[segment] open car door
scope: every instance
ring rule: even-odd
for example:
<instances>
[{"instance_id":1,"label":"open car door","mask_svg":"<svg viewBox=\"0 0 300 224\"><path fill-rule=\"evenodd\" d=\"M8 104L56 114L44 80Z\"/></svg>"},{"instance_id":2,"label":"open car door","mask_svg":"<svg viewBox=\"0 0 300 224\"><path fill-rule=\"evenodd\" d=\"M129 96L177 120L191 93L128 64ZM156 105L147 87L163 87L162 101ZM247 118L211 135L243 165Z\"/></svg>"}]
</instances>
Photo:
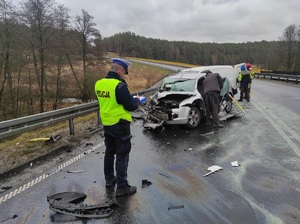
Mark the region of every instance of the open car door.
<instances>
[{"instance_id":1,"label":"open car door","mask_svg":"<svg viewBox=\"0 0 300 224\"><path fill-rule=\"evenodd\" d=\"M226 76L224 79L223 77L223 88L221 89L220 96L219 112L223 112L225 110L226 113L230 113L232 109L232 100L230 96L229 95L230 93L232 97L231 89L232 90L231 84Z\"/></svg>"}]
</instances>

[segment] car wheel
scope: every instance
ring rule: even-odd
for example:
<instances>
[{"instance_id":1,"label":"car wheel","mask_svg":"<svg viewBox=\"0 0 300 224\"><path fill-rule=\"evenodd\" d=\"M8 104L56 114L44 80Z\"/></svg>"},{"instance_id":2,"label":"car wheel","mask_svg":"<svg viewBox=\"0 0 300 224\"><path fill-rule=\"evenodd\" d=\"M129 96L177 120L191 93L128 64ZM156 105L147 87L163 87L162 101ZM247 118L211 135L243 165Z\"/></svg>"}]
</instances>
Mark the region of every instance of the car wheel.
<instances>
[{"instance_id":1,"label":"car wheel","mask_svg":"<svg viewBox=\"0 0 300 224\"><path fill-rule=\"evenodd\" d=\"M201 120L201 114L198 108L194 107L191 107L190 111L188 115L188 120L187 127L190 128L196 128L199 124Z\"/></svg>"},{"instance_id":2,"label":"car wheel","mask_svg":"<svg viewBox=\"0 0 300 224\"><path fill-rule=\"evenodd\" d=\"M231 112L233 103L232 104L232 99L230 99L226 102L226 106L224 110L228 113L230 113Z\"/></svg>"}]
</instances>

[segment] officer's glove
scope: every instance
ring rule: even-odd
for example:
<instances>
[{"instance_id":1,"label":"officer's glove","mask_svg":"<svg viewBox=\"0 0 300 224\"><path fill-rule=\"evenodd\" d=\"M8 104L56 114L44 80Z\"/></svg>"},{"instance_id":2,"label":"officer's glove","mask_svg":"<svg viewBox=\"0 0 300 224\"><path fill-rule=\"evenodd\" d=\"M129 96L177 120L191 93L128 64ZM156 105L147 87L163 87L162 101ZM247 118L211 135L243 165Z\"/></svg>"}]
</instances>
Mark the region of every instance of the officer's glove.
<instances>
[{"instance_id":1,"label":"officer's glove","mask_svg":"<svg viewBox=\"0 0 300 224\"><path fill-rule=\"evenodd\" d=\"M141 104L145 103L147 99L145 96L141 96L137 95L132 97L137 98L138 98Z\"/></svg>"}]
</instances>

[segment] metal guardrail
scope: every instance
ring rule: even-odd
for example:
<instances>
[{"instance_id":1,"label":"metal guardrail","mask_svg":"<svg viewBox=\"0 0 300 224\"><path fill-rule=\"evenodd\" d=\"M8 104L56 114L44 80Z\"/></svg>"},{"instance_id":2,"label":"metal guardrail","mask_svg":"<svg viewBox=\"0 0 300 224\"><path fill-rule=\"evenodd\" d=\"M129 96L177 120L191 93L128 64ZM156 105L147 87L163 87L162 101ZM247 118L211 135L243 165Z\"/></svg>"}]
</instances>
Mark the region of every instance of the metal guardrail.
<instances>
[{"instance_id":1,"label":"metal guardrail","mask_svg":"<svg viewBox=\"0 0 300 224\"><path fill-rule=\"evenodd\" d=\"M281 80L288 82L296 82L296 84L298 84L300 79L300 75L283 74L271 73L255 73L255 77L259 77L257 78L263 77L265 79L266 77L272 79L272 80L276 80L280 81Z\"/></svg>"},{"instance_id":2,"label":"metal guardrail","mask_svg":"<svg viewBox=\"0 0 300 224\"><path fill-rule=\"evenodd\" d=\"M0 122L0 139L1 139L21 134L30 131L43 127L44 127L68 120L69 124L69 131L70 135L75 135L74 122L74 118L88 114L93 112L97 112L98 125L102 124L101 123L99 113L99 106L97 101L92 102L79 105L47 112L42 113L28 116L14 119ZM144 90L132 93L132 95L140 94L144 94L156 91L159 88L151 88Z\"/></svg>"}]
</instances>

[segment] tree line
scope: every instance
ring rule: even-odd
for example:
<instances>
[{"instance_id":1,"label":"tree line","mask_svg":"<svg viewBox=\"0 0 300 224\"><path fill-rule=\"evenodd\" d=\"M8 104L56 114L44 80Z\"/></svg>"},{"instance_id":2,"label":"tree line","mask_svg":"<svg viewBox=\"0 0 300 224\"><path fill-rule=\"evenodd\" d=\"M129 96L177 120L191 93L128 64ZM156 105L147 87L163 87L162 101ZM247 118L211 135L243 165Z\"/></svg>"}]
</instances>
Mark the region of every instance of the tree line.
<instances>
[{"instance_id":1,"label":"tree line","mask_svg":"<svg viewBox=\"0 0 300 224\"><path fill-rule=\"evenodd\" d=\"M110 37L103 39L107 51L116 52L121 55L134 57L187 63L201 66L204 65L232 65L244 62L249 62L267 70L294 71L300 71L300 29L294 25L289 25L283 32L278 41L267 41L240 43L203 43L180 41L170 41L143 37L131 32L118 33Z\"/></svg>"},{"instance_id":2,"label":"tree line","mask_svg":"<svg viewBox=\"0 0 300 224\"><path fill-rule=\"evenodd\" d=\"M238 43L201 43L181 41L170 41L143 37L130 32L119 33L103 39L100 32L96 27L93 16L82 8L81 14L71 18L69 11L64 5L57 4L54 0L23 0L16 6L8 0L0 0L0 121L32 114L58 108L62 99L68 97L74 97L87 101L94 98L94 84L100 74L105 72L103 56L105 52L115 52L122 57L135 57L186 63L197 65L234 64L242 62L249 62L265 69L288 71L300 71L300 30L296 25L290 25L284 30L278 41L269 41Z\"/></svg>"}]
</instances>

